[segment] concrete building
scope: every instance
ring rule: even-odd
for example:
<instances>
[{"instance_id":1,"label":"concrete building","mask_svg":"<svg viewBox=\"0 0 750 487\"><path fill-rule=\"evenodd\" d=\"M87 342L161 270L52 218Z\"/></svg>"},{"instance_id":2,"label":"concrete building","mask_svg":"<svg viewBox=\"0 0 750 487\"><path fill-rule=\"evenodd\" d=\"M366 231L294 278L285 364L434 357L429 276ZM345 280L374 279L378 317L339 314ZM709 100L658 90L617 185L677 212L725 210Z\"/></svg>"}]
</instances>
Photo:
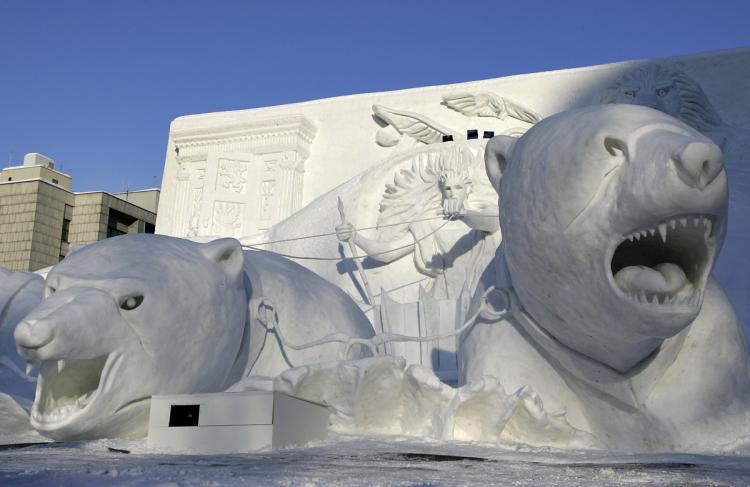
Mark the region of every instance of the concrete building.
<instances>
[{"instance_id":1,"label":"concrete building","mask_svg":"<svg viewBox=\"0 0 750 487\"><path fill-rule=\"evenodd\" d=\"M40 154L33 153L25 155L23 165L3 169L0 173L0 265L14 271L33 271L55 264L65 257L72 246L90 243L113 236L129 233L154 233L159 194L159 189L113 194L102 192L90 192L76 193L71 190L71 176L55 170L53 160Z\"/></svg>"}]
</instances>

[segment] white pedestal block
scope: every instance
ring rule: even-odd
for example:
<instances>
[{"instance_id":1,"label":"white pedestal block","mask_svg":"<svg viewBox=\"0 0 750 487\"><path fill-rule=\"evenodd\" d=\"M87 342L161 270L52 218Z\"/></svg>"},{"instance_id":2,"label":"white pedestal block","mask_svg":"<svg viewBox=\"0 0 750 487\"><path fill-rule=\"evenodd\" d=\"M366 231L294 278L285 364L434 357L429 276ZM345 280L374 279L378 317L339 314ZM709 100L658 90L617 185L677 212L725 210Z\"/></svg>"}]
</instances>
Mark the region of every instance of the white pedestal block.
<instances>
[{"instance_id":1,"label":"white pedestal block","mask_svg":"<svg viewBox=\"0 0 750 487\"><path fill-rule=\"evenodd\" d=\"M329 413L324 406L299 399L282 393L265 391L251 391L239 393L226 393L152 396L148 436L148 447L162 448L188 452L212 454L255 451L292 446L303 446L311 441L325 438L328 430Z\"/></svg>"}]
</instances>

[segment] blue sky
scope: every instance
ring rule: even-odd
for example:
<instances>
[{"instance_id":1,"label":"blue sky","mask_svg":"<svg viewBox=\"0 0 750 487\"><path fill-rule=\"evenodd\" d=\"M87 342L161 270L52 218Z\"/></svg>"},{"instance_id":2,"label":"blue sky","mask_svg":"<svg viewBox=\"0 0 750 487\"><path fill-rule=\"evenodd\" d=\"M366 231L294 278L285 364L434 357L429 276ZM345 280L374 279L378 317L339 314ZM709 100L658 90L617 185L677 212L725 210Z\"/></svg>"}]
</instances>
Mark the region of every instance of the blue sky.
<instances>
[{"instance_id":1,"label":"blue sky","mask_svg":"<svg viewBox=\"0 0 750 487\"><path fill-rule=\"evenodd\" d=\"M356 93L389 90L497 77L513 74L750 46L750 4L747 0L721 1L538 1L453 2L441 1L166 1L68 1L0 0L0 167L20 162L26 152L41 152L55 159L74 179L75 191L136 189L160 185L169 121L180 115L257 107Z\"/></svg>"}]
</instances>

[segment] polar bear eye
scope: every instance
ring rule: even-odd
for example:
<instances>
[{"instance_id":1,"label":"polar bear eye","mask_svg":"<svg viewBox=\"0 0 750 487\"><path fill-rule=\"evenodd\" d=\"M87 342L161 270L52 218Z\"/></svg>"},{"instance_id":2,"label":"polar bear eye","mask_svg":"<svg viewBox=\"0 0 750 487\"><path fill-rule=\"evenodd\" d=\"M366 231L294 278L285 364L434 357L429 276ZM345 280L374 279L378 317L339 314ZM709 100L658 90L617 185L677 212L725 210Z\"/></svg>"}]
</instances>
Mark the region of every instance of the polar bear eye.
<instances>
[{"instance_id":1,"label":"polar bear eye","mask_svg":"<svg viewBox=\"0 0 750 487\"><path fill-rule=\"evenodd\" d=\"M138 307L143 301L143 295L137 295L135 296L131 296L123 300L120 304L121 309L126 310L132 310Z\"/></svg>"},{"instance_id":2,"label":"polar bear eye","mask_svg":"<svg viewBox=\"0 0 750 487\"><path fill-rule=\"evenodd\" d=\"M56 292L56 288L52 286L47 286L45 290L45 297L49 297L52 294Z\"/></svg>"}]
</instances>

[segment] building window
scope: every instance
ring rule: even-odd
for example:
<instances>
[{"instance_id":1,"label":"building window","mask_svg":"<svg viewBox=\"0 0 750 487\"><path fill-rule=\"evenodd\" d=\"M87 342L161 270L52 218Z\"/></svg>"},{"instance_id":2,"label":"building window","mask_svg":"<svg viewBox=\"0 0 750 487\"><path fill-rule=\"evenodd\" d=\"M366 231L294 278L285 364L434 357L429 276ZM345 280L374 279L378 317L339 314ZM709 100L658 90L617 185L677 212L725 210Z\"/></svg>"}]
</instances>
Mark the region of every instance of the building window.
<instances>
[{"instance_id":1,"label":"building window","mask_svg":"<svg viewBox=\"0 0 750 487\"><path fill-rule=\"evenodd\" d=\"M109 227L108 225L106 238L109 238L117 236L126 234L127 233L115 227Z\"/></svg>"},{"instance_id":2,"label":"building window","mask_svg":"<svg viewBox=\"0 0 750 487\"><path fill-rule=\"evenodd\" d=\"M107 228L107 238L108 238L129 233L129 227L138 220L136 218L114 209L110 209L109 214Z\"/></svg>"},{"instance_id":3,"label":"building window","mask_svg":"<svg viewBox=\"0 0 750 487\"><path fill-rule=\"evenodd\" d=\"M71 220L69 219L64 219L63 222L62 229L61 240L66 243L69 243L69 232Z\"/></svg>"},{"instance_id":4,"label":"building window","mask_svg":"<svg viewBox=\"0 0 750 487\"><path fill-rule=\"evenodd\" d=\"M58 180L53 178L52 181L54 184L59 184L59 181Z\"/></svg>"}]
</instances>

